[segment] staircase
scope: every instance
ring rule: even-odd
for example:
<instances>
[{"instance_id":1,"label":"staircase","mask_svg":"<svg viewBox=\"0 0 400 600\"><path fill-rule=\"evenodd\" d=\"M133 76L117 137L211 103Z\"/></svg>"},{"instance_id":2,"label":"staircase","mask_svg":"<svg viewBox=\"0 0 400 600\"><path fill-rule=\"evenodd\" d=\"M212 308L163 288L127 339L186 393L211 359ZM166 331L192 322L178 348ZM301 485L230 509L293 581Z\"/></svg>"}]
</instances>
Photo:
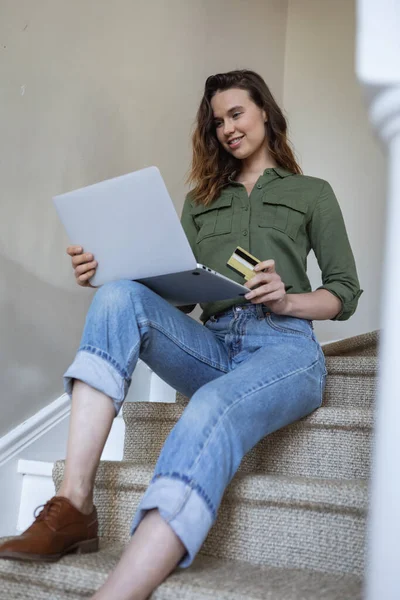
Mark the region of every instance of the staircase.
<instances>
[{"instance_id":1,"label":"staircase","mask_svg":"<svg viewBox=\"0 0 400 600\"><path fill-rule=\"evenodd\" d=\"M354 600L362 599L362 585L365 562L365 536L375 391L376 387L378 333L374 332L324 346L328 370L327 384L323 406L310 416L262 440L245 458L238 473L227 490L217 520L193 566L188 569L178 569L152 595L153 600ZM64 600L91 597L115 565L129 536L130 524L137 505L150 480L155 461L166 437L184 409L187 400L178 394L176 404L125 403L123 416L126 424L124 460L120 462L102 462L97 475L95 500L99 515L102 543L99 553L88 555L70 555L55 564L28 563L0 560L0 599ZM62 480L64 462L57 462L52 472L57 488Z\"/></svg>"}]
</instances>

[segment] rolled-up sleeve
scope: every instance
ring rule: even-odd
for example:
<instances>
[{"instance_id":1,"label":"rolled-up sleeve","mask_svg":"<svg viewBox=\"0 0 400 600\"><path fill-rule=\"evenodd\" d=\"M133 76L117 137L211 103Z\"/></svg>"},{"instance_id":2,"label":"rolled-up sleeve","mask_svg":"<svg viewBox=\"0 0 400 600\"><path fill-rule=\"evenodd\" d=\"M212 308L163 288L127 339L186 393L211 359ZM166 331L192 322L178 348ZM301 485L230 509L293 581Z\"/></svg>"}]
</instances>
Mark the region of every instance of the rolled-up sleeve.
<instances>
[{"instance_id":1,"label":"rolled-up sleeve","mask_svg":"<svg viewBox=\"0 0 400 600\"><path fill-rule=\"evenodd\" d=\"M322 285L317 289L326 289L340 299L342 303L341 311L331 320L348 320L356 310L359 299L363 291L360 287L353 253L349 241L341 209L334 193L329 183L324 182L320 195L313 211L309 225L309 234L311 246L316 256L322 274Z\"/></svg>"}]
</instances>

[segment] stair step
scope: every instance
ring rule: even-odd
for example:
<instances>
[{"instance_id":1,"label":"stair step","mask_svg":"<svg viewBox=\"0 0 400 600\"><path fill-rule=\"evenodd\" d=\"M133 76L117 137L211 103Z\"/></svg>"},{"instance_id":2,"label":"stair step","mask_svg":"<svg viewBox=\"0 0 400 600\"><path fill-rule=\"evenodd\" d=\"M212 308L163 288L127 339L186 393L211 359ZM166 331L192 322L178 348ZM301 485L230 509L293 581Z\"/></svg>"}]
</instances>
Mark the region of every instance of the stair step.
<instances>
[{"instance_id":1,"label":"stair step","mask_svg":"<svg viewBox=\"0 0 400 600\"><path fill-rule=\"evenodd\" d=\"M352 575L317 573L309 570L284 569L251 565L241 561L228 561L200 555L189 569L177 569L151 596L152 600L299 600L361 600L362 596L361 589L362 583L359 577ZM1 599L8 600L68 600L79 598L90 598L105 580L109 572L114 568L122 550L122 544L103 541L99 552L87 555L70 555L53 564L37 563L20 563L16 561L0 560Z\"/></svg>"},{"instance_id":2,"label":"stair step","mask_svg":"<svg viewBox=\"0 0 400 600\"><path fill-rule=\"evenodd\" d=\"M375 356L327 356L325 357L328 374L323 402L324 406L342 406L366 408L370 408L374 405L376 393L378 366L378 358Z\"/></svg>"},{"instance_id":3,"label":"stair step","mask_svg":"<svg viewBox=\"0 0 400 600\"><path fill-rule=\"evenodd\" d=\"M371 443L373 419L373 412L371 408L327 407L323 406L309 416L264 438L245 457L239 469L240 473L271 473L312 477L335 478L369 478L371 455ZM125 405L123 414L126 425L124 459L140 464L147 463L155 464L166 438L181 415L186 404L181 401L174 404L162 404L132 403Z\"/></svg>"},{"instance_id":4,"label":"stair step","mask_svg":"<svg viewBox=\"0 0 400 600\"><path fill-rule=\"evenodd\" d=\"M323 351L326 356L377 356L380 340L380 330L376 330L371 332L367 332L359 335L333 342L328 343L323 345Z\"/></svg>"},{"instance_id":5,"label":"stair step","mask_svg":"<svg viewBox=\"0 0 400 600\"><path fill-rule=\"evenodd\" d=\"M364 566L365 520L368 499L367 482L363 480L312 479L271 475L242 475L236 476L228 488L221 506L216 524L210 533L202 549L203 554L225 559L244 560L248 562L286 568L307 568L318 571L361 574ZM152 476L153 470L149 465L137 465L124 461L120 463L101 462L96 481L95 502L98 510L102 536L121 541L129 539L130 525L137 506ZM57 462L53 472L57 489L62 479L63 462Z\"/></svg>"}]
</instances>

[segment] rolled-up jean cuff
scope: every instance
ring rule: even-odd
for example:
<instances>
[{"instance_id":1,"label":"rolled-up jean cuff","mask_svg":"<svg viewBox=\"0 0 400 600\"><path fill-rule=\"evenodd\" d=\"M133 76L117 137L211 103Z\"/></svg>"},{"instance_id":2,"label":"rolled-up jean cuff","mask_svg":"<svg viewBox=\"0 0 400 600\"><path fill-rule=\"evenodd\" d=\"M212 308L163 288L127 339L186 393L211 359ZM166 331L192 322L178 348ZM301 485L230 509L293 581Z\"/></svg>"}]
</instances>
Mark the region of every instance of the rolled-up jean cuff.
<instances>
[{"instance_id":1,"label":"rolled-up jean cuff","mask_svg":"<svg viewBox=\"0 0 400 600\"><path fill-rule=\"evenodd\" d=\"M91 352L80 350L77 354L73 362L63 376L64 386L65 391L71 398L72 392L73 379L78 379L110 397L111 398L117 415L121 409L124 400L129 387L129 384L107 360Z\"/></svg>"},{"instance_id":2,"label":"rolled-up jean cuff","mask_svg":"<svg viewBox=\"0 0 400 600\"><path fill-rule=\"evenodd\" d=\"M190 566L203 543L214 521L212 513L203 499L193 487L178 479L167 477L158 477L148 488L140 503L132 524L131 531L132 536L148 510L157 509L161 516L170 526L186 548L187 552L178 566L185 568Z\"/></svg>"}]
</instances>

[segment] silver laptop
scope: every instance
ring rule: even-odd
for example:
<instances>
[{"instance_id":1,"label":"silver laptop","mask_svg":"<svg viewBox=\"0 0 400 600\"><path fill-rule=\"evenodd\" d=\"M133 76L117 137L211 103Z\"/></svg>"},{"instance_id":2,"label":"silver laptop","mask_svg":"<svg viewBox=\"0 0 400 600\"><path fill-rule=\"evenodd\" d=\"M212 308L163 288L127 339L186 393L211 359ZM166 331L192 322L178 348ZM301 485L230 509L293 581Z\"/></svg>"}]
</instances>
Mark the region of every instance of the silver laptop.
<instances>
[{"instance_id":1,"label":"silver laptop","mask_svg":"<svg viewBox=\"0 0 400 600\"><path fill-rule=\"evenodd\" d=\"M155 166L144 169L54 197L55 207L72 243L83 247L84 251L93 253L98 263L96 274L91 280L91 285L98 286L111 281L122 279L138 280L173 304L180 305L243 297L250 290L203 265L197 263L159 170Z\"/></svg>"}]
</instances>

